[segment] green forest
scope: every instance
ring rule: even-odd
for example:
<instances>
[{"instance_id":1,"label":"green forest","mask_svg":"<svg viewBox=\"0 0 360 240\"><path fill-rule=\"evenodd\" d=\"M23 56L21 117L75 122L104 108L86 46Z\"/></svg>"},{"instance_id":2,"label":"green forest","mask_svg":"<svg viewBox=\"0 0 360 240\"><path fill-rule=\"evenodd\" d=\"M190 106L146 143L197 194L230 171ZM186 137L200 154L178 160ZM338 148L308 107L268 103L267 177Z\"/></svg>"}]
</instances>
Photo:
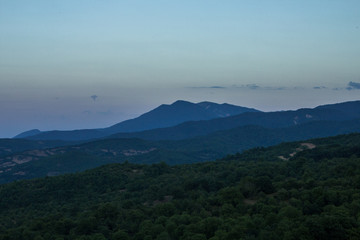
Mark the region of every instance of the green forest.
<instances>
[{"instance_id":1,"label":"green forest","mask_svg":"<svg viewBox=\"0 0 360 240\"><path fill-rule=\"evenodd\" d=\"M109 239L114 240L182 240L283 239L316 239L325 240L360 239L360 134L350 134L333 137L281 144L266 148L255 148L211 162L179 165L169 165L162 163L149 165L128 163L111 164L83 172L38 179L17 181L0 186L0 240L20 239L53 240L66 240L70 239L89 240Z\"/></svg>"}]
</instances>

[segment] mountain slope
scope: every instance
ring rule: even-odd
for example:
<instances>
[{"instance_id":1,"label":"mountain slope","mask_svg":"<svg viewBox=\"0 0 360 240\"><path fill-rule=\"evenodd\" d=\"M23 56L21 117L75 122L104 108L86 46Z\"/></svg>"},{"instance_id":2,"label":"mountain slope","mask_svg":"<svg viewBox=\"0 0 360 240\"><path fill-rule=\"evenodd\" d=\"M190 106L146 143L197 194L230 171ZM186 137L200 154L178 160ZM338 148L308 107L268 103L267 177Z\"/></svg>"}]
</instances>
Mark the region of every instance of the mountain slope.
<instances>
[{"instance_id":1,"label":"mountain slope","mask_svg":"<svg viewBox=\"0 0 360 240\"><path fill-rule=\"evenodd\" d=\"M15 139L18 138L24 138L36 135L41 133L41 131L37 129L31 129L33 130L26 131L17 135L14 137Z\"/></svg>"},{"instance_id":2,"label":"mountain slope","mask_svg":"<svg viewBox=\"0 0 360 240\"><path fill-rule=\"evenodd\" d=\"M360 119L347 121L316 121L290 127L273 129L250 125L227 130L218 131L211 134L190 139L174 141L161 141L157 142L138 139L109 139L99 140L78 145L53 148L41 150L33 150L6 156L0 159L0 183L22 179L57 175L72 172L82 171L91 168L110 163L129 161L134 163L149 164L157 163L162 161L170 165L210 161L254 147L262 147L274 145L283 142L309 139L309 138L333 136L335 135L356 132L360 132Z\"/></svg>"},{"instance_id":3,"label":"mountain slope","mask_svg":"<svg viewBox=\"0 0 360 240\"><path fill-rule=\"evenodd\" d=\"M162 128L176 125L184 122L191 121L205 120L236 115L246 112L259 112L258 110L226 104L219 104L208 102L203 102L196 104L189 102L179 100L170 105L162 105L155 109L147 113L146 113L135 119L125 121L110 127L105 131L116 132L136 132L149 129Z\"/></svg>"},{"instance_id":4,"label":"mountain slope","mask_svg":"<svg viewBox=\"0 0 360 240\"><path fill-rule=\"evenodd\" d=\"M173 127L159 129L155 129L141 132L129 133L120 133L109 136L112 138L140 138L150 140L177 140L190 138L198 136L203 136L219 130L225 130L248 125L256 125L268 128L281 128L294 126L309 122L318 121L342 121L360 118L360 101L355 101L353 102L348 102L332 105L326 105L311 109L301 109L294 111L266 112L249 112L234 116L204 121L198 121L186 122Z\"/></svg>"},{"instance_id":5,"label":"mountain slope","mask_svg":"<svg viewBox=\"0 0 360 240\"><path fill-rule=\"evenodd\" d=\"M111 240L124 239L132 240L141 239L275 239L359 239L360 225L358 219L360 212L359 204L360 178L360 134L352 134L329 138L283 144L269 148L254 149L214 162L189 165L169 166L165 164L139 165L126 163L109 165L81 173L28 181L21 181L0 186L0 239L107 239ZM289 152L295 154L283 161L279 156L287 156Z\"/></svg>"},{"instance_id":6,"label":"mountain slope","mask_svg":"<svg viewBox=\"0 0 360 240\"><path fill-rule=\"evenodd\" d=\"M39 141L23 139L0 139L0 157L4 157L5 156L10 155L28 150L37 149L43 149L62 146L79 144L79 142L75 142L53 141Z\"/></svg>"},{"instance_id":7,"label":"mountain slope","mask_svg":"<svg viewBox=\"0 0 360 240\"><path fill-rule=\"evenodd\" d=\"M52 131L44 132L34 135L28 136L29 139L40 140L58 140L75 141L99 138L111 135L120 132L135 132L144 130L174 126L187 121L206 120L230 116L240 114L246 112L259 112L258 110L227 104L219 104L208 102L204 102L196 104L194 103L183 101L177 101L170 105L162 105L149 112L142 115L134 119L124 121L107 128L99 129L89 129L69 131ZM25 133L19 135L24 135Z\"/></svg>"}]
</instances>

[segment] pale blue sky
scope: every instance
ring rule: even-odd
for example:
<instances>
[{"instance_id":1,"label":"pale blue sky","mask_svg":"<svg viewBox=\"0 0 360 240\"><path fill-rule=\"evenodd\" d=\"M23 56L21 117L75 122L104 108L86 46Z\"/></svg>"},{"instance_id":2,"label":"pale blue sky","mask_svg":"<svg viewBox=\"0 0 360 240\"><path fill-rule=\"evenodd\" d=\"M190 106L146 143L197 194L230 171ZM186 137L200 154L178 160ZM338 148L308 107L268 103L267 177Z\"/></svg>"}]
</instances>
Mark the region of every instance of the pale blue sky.
<instances>
[{"instance_id":1,"label":"pale blue sky","mask_svg":"<svg viewBox=\"0 0 360 240\"><path fill-rule=\"evenodd\" d=\"M84 0L0 0L0 108L2 115L0 122L0 137L10 137L20 132L33 128L44 130L104 127L138 115L163 103L170 103L177 100L226 102L267 111L305 107L313 107L320 104L359 99L360 89L347 90L349 82L360 83L360 0L268 0L228 1L194 0L190 1ZM91 96L95 94L99 97L94 102ZM211 88L216 85L223 88Z\"/></svg>"}]
</instances>

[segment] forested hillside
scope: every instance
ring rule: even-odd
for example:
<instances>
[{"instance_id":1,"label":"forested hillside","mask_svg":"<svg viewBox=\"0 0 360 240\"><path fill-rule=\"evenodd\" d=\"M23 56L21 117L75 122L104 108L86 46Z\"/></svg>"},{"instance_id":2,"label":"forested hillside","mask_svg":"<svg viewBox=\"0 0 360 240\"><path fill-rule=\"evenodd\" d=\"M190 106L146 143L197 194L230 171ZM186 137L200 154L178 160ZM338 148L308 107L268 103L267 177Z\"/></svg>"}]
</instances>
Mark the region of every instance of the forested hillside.
<instances>
[{"instance_id":1,"label":"forested hillside","mask_svg":"<svg viewBox=\"0 0 360 240\"><path fill-rule=\"evenodd\" d=\"M150 165L137 165L128 163L108 165L81 173L11 183L0 186L0 239L160 239L213 239L360 239L360 133L335 137L282 144L273 147L252 149L236 155L231 155L219 161L188 165L170 166L163 163Z\"/></svg>"},{"instance_id":2,"label":"forested hillside","mask_svg":"<svg viewBox=\"0 0 360 240\"><path fill-rule=\"evenodd\" d=\"M53 141L42 141L38 140L16 139L0 139L0 157L2 157L7 156L12 154L29 150L38 149L42 149L55 147L69 145L67 146L72 145L78 144L81 142L77 142Z\"/></svg>"},{"instance_id":3,"label":"forested hillside","mask_svg":"<svg viewBox=\"0 0 360 240\"><path fill-rule=\"evenodd\" d=\"M27 179L39 177L60 175L62 174L82 171L110 163L121 163L127 161L132 163L149 164L164 162L169 165L193 163L211 161L224 157L228 154L232 154L256 147L265 147L289 141L303 140L316 137L324 137L347 133L360 131L360 119L348 121L316 121L285 128L268 129L263 127L250 125L227 130L220 131L204 136L197 137L190 139L174 141L148 141L140 139L106 139L89 142L73 146L67 146L45 149L34 149L27 151L11 154L4 157L0 156L0 183L4 183L22 179ZM16 141L24 141L21 139L16 139Z\"/></svg>"}]
</instances>

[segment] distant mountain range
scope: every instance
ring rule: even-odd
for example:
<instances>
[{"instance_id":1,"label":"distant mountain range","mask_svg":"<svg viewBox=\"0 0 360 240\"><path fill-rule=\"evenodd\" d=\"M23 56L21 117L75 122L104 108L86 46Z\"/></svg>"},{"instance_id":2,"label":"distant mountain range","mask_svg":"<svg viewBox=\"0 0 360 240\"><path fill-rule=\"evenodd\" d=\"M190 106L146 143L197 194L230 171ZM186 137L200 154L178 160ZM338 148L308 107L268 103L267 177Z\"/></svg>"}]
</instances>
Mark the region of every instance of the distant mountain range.
<instances>
[{"instance_id":1,"label":"distant mountain range","mask_svg":"<svg viewBox=\"0 0 360 240\"><path fill-rule=\"evenodd\" d=\"M119 130L123 126L128 125L133 121L133 126L141 126L141 119L148 123L152 121L148 119L168 119L167 124L173 124L169 121L177 115L182 122L189 118L183 115L187 112L193 113L191 118L210 118L210 120L190 121L181 123L172 127L166 127L136 132L124 132L106 136L96 139L76 142L72 141L45 140L41 138L62 136L66 139L84 139L84 130L64 132L46 132L23 139L0 139L0 183L22 179L56 175L84 170L106 164L127 161L137 163L145 163L149 164L163 161L169 164L179 164L211 161L221 157L255 147L271 146L282 142L302 140L313 138L333 136L341 134L360 132L360 101L348 102L321 106L311 109L300 109L295 111L261 112L251 109L247 112L231 116L240 110L235 106L224 104L220 105L206 102L198 104L194 104L182 101L178 101L171 105L163 105L156 109L141 116L137 119L127 121L111 127ZM196 109L207 109L207 111L202 111L196 116ZM181 113L172 113L176 109L182 109ZM79 133L78 138L74 138L74 133ZM170 117L164 113L175 114ZM158 125L164 125L166 120ZM224 117L227 113L231 117ZM213 116L208 112L214 112Z\"/></svg>"},{"instance_id":2,"label":"distant mountain range","mask_svg":"<svg viewBox=\"0 0 360 240\"><path fill-rule=\"evenodd\" d=\"M180 124L173 127L149 130L140 132L128 133L120 133L110 136L110 138L138 138L150 140L177 140L190 138L198 136L203 136L217 131L230 129L250 125L255 125L267 128L283 128L300 125L306 123L318 121L346 121L360 118L360 101L355 101L336 104L320 106L312 109L301 109L294 111L262 112L249 112L225 118L220 118L204 121L193 121Z\"/></svg>"},{"instance_id":3,"label":"distant mountain range","mask_svg":"<svg viewBox=\"0 0 360 240\"><path fill-rule=\"evenodd\" d=\"M225 104L219 104L207 102L203 102L197 104L184 101L178 101L170 105L162 105L155 109L136 118L119 123L108 128L66 131L51 131L38 133L36 130L31 132L37 134L30 136L21 133L17 138L25 135L27 139L40 140L82 141L103 138L138 138L150 140L177 140L206 135L216 131L229 129L249 125L255 125L267 128L281 128L299 125L304 123L316 121L345 121L360 118L360 101L356 101L325 105L320 106L312 109L306 108L293 111L261 112L254 109Z\"/></svg>"},{"instance_id":4,"label":"distant mountain range","mask_svg":"<svg viewBox=\"0 0 360 240\"><path fill-rule=\"evenodd\" d=\"M184 122L191 121L208 120L218 118L223 118L236 115L247 112L261 112L255 109L232 105L224 103L225 104L220 104L209 102L193 103L185 101L179 100L170 105L162 105L149 112L142 115L137 118L124 121L107 128L99 129L90 129L67 131L53 131L41 132L36 129L21 133L13 138L26 138L36 140L54 140L73 141L86 140L104 137L118 133L137 132L152 129L170 127Z\"/></svg>"},{"instance_id":5,"label":"distant mountain range","mask_svg":"<svg viewBox=\"0 0 360 240\"><path fill-rule=\"evenodd\" d=\"M25 138L33 136L41 133L42 132L38 129L34 129L30 130L23 132L19 134L14 137L15 139L20 138Z\"/></svg>"},{"instance_id":6,"label":"distant mountain range","mask_svg":"<svg viewBox=\"0 0 360 240\"><path fill-rule=\"evenodd\" d=\"M72 146L55 147L44 149L35 149L16 153L0 157L0 183L23 179L57 175L73 172L81 171L102 165L112 163L118 163L126 161L134 163L149 164L161 162L165 162L169 165L201 162L208 161L212 161L222 157L256 147L263 147L278 144L283 142L305 140L317 137L324 137L356 132L360 132L360 119L354 120L342 121L316 121L294 126L283 128L267 128L259 126L251 125L244 126L227 130L218 131L207 135L188 139L173 141L174 140L151 141L133 138L129 139L117 138L119 139L103 139Z\"/></svg>"}]
</instances>

